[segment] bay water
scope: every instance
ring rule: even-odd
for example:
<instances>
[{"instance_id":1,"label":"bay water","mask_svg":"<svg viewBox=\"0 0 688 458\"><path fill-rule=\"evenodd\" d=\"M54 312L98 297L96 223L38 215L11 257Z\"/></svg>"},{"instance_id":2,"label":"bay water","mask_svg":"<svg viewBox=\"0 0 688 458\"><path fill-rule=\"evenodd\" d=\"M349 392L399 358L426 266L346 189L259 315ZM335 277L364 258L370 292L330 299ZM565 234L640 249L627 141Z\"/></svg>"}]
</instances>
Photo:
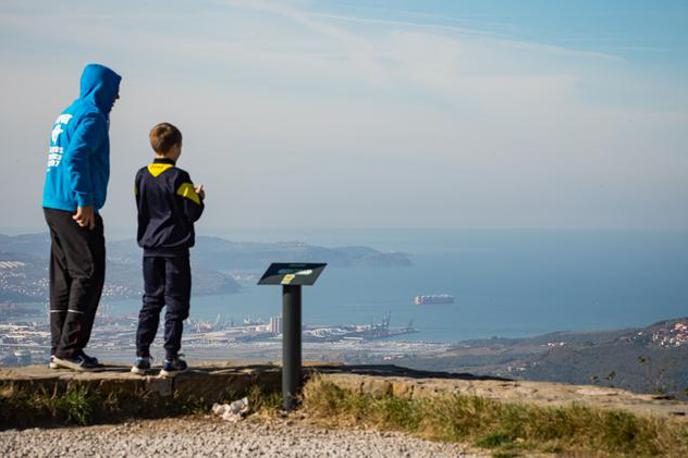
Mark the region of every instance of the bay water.
<instances>
[{"instance_id":1,"label":"bay water","mask_svg":"<svg viewBox=\"0 0 688 458\"><path fill-rule=\"evenodd\" d=\"M386 251L408 252L413 265L409 267L327 267L316 286L303 288L303 319L305 323L330 325L379 322L387 311L391 312L391 326L406 326L411 320L418 333L403 336L398 340L420 340L430 342L449 342L494 336L519 337L564 330L595 330L642 326L664 319L688 316L688 231L610 230L517 230L390 229L294 230L250 230L216 231L214 235L241 241L299 241L328 247L363 245ZM266 320L281 313L281 287L245 284L239 294L193 297L191 316L196 319L213 320L219 313L238 323L247 318ZM456 296L455 304L413 305L414 295L444 293ZM140 300L110 302L114 314L137 313Z\"/></svg>"}]
</instances>

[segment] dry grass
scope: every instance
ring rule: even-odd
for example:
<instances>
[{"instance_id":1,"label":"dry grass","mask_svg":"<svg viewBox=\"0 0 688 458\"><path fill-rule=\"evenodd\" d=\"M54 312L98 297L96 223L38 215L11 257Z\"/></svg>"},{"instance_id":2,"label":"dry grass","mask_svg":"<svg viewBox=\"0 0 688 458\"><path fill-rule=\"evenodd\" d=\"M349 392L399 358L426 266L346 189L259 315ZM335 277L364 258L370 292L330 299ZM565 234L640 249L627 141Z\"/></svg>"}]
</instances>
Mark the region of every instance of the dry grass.
<instances>
[{"instance_id":1,"label":"dry grass","mask_svg":"<svg viewBox=\"0 0 688 458\"><path fill-rule=\"evenodd\" d=\"M513 456L526 451L564 453L585 456L688 456L688 424L651 417L643 417L622 411L611 411L576 405L564 407L543 407L531 404L511 404L474 396L450 395L429 399L409 399L391 396L376 398L370 395L354 393L315 377L304 387L303 406L309 415L321 424L333 427L344 426L360 426L408 432L428 439L455 442L469 442L477 446L492 449L498 456Z\"/></svg>"},{"instance_id":2,"label":"dry grass","mask_svg":"<svg viewBox=\"0 0 688 458\"><path fill-rule=\"evenodd\" d=\"M105 394L96 389L81 385L71 385L63 389L39 389L32 392L15 391L0 386L0 430L10 428L20 428L37 426L86 425L121 421L131 418L155 418L203 413L208 411L208 403L198 399L180 399L173 396L167 397L142 397L138 394L121 391L115 391Z\"/></svg>"},{"instance_id":3,"label":"dry grass","mask_svg":"<svg viewBox=\"0 0 688 458\"><path fill-rule=\"evenodd\" d=\"M248 392L249 406L251 407L251 411L261 417L268 418L276 417L280 415L282 403L282 398L280 393L263 389L258 386L252 386Z\"/></svg>"}]
</instances>

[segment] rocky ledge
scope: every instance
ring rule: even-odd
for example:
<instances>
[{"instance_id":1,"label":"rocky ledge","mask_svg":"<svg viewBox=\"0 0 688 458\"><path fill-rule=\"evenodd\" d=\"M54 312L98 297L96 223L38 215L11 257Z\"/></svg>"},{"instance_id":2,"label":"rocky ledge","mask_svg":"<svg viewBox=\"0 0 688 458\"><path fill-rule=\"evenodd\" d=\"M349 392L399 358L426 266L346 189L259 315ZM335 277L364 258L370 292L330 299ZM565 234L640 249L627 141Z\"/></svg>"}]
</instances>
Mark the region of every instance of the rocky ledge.
<instances>
[{"instance_id":1,"label":"rocky ledge","mask_svg":"<svg viewBox=\"0 0 688 458\"><path fill-rule=\"evenodd\" d=\"M238 362L197 364L189 371L170 378L162 378L154 372L144 377L130 373L128 367L115 365L105 366L101 371L84 373L49 369L44 366L31 366L0 370L0 401L8 405L11 400L18 398L30 399L34 395L59 398L61 394L80 389L96 395L100 403L125 418L138 418L162 417L180 412L168 409L172 399L175 405L191 405L195 408L207 408L215 402L235 399L255 388L266 394L280 393L281 370L278 365ZM307 364L304 369L304 377L318 376L342 388L379 397L390 395L409 398L419 398L451 394L478 396L505 402L519 402L555 406L581 404L604 409L625 410L638 415L651 415L688 421L688 403L651 395L633 393L622 389L594 386L581 386L544 382L517 381L464 374L418 371L390 365L366 365L362 366ZM0 418L1 427L26 426L36 422L34 417L20 421L15 415L8 418Z\"/></svg>"}]
</instances>

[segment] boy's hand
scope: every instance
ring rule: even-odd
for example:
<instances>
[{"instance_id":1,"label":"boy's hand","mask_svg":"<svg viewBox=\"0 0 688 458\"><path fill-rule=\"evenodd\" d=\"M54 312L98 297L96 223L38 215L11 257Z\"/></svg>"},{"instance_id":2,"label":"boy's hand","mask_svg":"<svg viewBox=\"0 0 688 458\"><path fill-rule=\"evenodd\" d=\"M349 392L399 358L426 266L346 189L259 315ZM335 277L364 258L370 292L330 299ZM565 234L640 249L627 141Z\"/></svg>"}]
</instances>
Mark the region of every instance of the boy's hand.
<instances>
[{"instance_id":1,"label":"boy's hand","mask_svg":"<svg viewBox=\"0 0 688 458\"><path fill-rule=\"evenodd\" d=\"M201 184L195 188L195 190L199 197L203 200L205 199L205 193L204 186Z\"/></svg>"},{"instance_id":2,"label":"boy's hand","mask_svg":"<svg viewBox=\"0 0 688 458\"><path fill-rule=\"evenodd\" d=\"M73 220L81 227L86 227L91 230L95 228L95 214L92 206L86 206L84 207L78 207L76 214L73 215Z\"/></svg>"}]
</instances>

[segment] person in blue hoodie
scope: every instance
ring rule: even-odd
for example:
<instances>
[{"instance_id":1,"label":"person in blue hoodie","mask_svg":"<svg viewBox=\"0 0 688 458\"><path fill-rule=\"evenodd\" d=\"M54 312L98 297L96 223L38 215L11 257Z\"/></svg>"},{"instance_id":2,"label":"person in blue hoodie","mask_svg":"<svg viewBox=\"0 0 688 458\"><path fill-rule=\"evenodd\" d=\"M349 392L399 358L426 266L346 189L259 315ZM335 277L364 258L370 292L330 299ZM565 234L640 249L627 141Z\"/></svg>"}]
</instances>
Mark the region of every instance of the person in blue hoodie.
<instances>
[{"instance_id":1,"label":"person in blue hoodie","mask_svg":"<svg viewBox=\"0 0 688 458\"><path fill-rule=\"evenodd\" d=\"M109 114L119 94L121 77L109 68L98 64L89 64L84 68L80 83L80 96L58 116L52 127L42 204L51 239L51 251L49 271L50 288L51 368L66 368L79 371L89 370L98 366L98 360L83 353L88 342L103 288L105 272L105 243L102 218L99 213L105 202L109 177Z\"/></svg>"}]
</instances>

